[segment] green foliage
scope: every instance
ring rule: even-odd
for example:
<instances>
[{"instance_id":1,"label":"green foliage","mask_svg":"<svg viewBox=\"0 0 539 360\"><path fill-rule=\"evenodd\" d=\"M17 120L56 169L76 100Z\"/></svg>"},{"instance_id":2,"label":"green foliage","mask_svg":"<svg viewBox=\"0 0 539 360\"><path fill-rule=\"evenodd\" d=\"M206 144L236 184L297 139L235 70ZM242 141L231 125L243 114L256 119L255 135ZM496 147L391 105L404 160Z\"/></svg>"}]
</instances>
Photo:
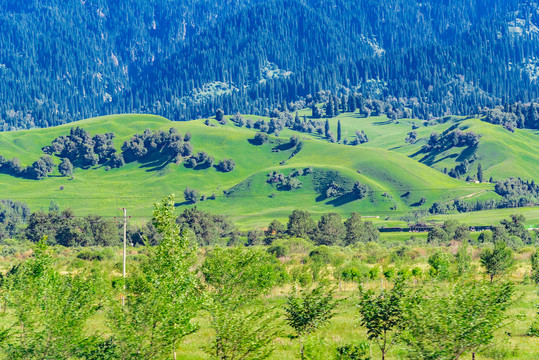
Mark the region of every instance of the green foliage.
<instances>
[{"instance_id":1,"label":"green foliage","mask_svg":"<svg viewBox=\"0 0 539 360\"><path fill-rule=\"evenodd\" d=\"M528 336L539 337L539 316L536 315L536 316L529 329L527 333Z\"/></svg>"},{"instance_id":2,"label":"green foliage","mask_svg":"<svg viewBox=\"0 0 539 360\"><path fill-rule=\"evenodd\" d=\"M279 221L277 220L272 220L267 229L265 232L265 236L264 243L267 245L271 245L271 244L274 240L283 236L286 230L285 226Z\"/></svg>"},{"instance_id":3,"label":"green foliage","mask_svg":"<svg viewBox=\"0 0 539 360\"><path fill-rule=\"evenodd\" d=\"M216 248L208 254L202 266L201 271L208 286L208 296L205 306L211 317L211 326L215 332L215 336L205 350L213 359L261 359L266 358L273 352L273 341L280 333L280 328L277 321L278 316L274 308L268 309L260 306L257 302L260 297L282 281L283 271L279 262L269 254L259 249L243 248L238 247L228 249Z\"/></svg>"},{"instance_id":4,"label":"green foliage","mask_svg":"<svg viewBox=\"0 0 539 360\"><path fill-rule=\"evenodd\" d=\"M309 213L309 212L302 210L294 210L290 216L287 226L287 231L290 236L301 237L311 237L316 227L316 224Z\"/></svg>"},{"instance_id":5,"label":"green foliage","mask_svg":"<svg viewBox=\"0 0 539 360\"><path fill-rule=\"evenodd\" d=\"M102 261L108 259L112 259L114 256L112 249L86 249L81 251L77 254L77 258L80 259L94 261L92 260Z\"/></svg>"},{"instance_id":6,"label":"green foliage","mask_svg":"<svg viewBox=\"0 0 539 360\"><path fill-rule=\"evenodd\" d=\"M197 330L198 326L193 321L201 302L200 286L191 268L194 263L195 250L182 233L176 221L175 208L175 199L173 194L154 206L153 223L163 239L159 245L147 247L148 260L142 264L139 271L133 270L127 279L125 293L121 288L116 289L118 297L110 302L109 325L115 334L114 339L119 353L123 359L148 359L169 358L181 339ZM125 297L125 307L118 299Z\"/></svg>"},{"instance_id":7,"label":"green foliage","mask_svg":"<svg viewBox=\"0 0 539 360\"><path fill-rule=\"evenodd\" d=\"M491 282L493 281L494 277L505 274L512 268L515 263L513 258L511 249L507 247L506 243L502 241L498 241L494 244L494 248L485 248L481 254L481 258L480 259L481 265L485 268L486 272L490 277Z\"/></svg>"},{"instance_id":8,"label":"green foliage","mask_svg":"<svg viewBox=\"0 0 539 360\"><path fill-rule=\"evenodd\" d=\"M365 265L358 263L348 263L343 268L339 269L339 275L344 281L348 281L361 282L365 280L369 277L369 273L370 269Z\"/></svg>"},{"instance_id":9,"label":"green foliage","mask_svg":"<svg viewBox=\"0 0 539 360\"><path fill-rule=\"evenodd\" d=\"M350 245L358 243L376 242L379 238L379 231L375 227L372 222L368 221L363 221L360 214L356 212L352 212L350 216L344 223L346 230L345 238L344 240L346 245Z\"/></svg>"},{"instance_id":10,"label":"green foliage","mask_svg":"<svg viewBox=\"0 0 539 360\"><path fill-rule=\"evenodd\" d=\"M472 260L471 256L468 252L468 247L467 242L463 242L459 247L457 253L455 255L455 259L456 271L458 276L465 276L469 275L472 269L471 260Z\"/></svg>"},{"instance_id":11,"label":"green foliage","mask_svg":"<svg viewBox=\"0 0 539 360\"><path fill-rule=\"evenodd\" d=\"M369 344L366 342L362 342L358 344L348 345L341 346L337 348L337 360L369 360L372 358L368 356L369 348Z\"/></svg>"},{"instance_id":12,"label":"green foliage","mask_svg":"<svg viewBox=\"0 0 539 360\"><path fill-rule=\"evenodd\" d=\"M334 311L338 303L333 297L333 292L330 288L329 291L324 285L320 285L311 290L302 290L297 295L295 290L287 296L284 307L285 313L285 319L288 325L293 328L298 338L312 333L324 325L335 315ZM300 350L301 358L304 359L304 347L300 343Z\"/></svg>"},{"instance_id":13,"label":"green foliage","mask_svg":"<svg viewBox=\"0 0 539 360\"><path fill-rule=\"evenodd\" d=\"M457 359L469 352L477 352L493 344L495 332L507 325L507 310L512 303L512 297L515 288L509 283L492 285L481 282L472 281L417 290L411 297L406 306L406 330L404 338L409 348L411 358L418 359Z\"/></svg>"},{"instance_id":14,"label":"green foliage","mask_svg":"<svg viewBox=\"0 0 539 360\"><path fill-rule=\"evenodd\" d=\"M289 249L285 246L281 244L277 244L279 245L275 245L268 247L267 252L271 254L272 254L278 258L281 258L287 256L289 252Z\"/></svg>"},{"instance_id":15,"label":"green foliage","mask_svg":"<svg viewBox=\"0 0 539 360\"><path fill-rule=\"evenodd\" d=\"M434 275L439 279L446 280L450 278L450 269L453 259L451 255L442 251L438 251L429 257L428 262L431 266L434 271Z\"/></svg>"},{"instance_id":16,"label":"green foliage","mask_svg":"<svg viewBox=\"0 0 539 360\"><path fill-rule=\"evenodd\" d=\"M0 345L8 359L72 359L83 349L83 344L91 344L93 337L88 333L85 323L99 308L99 299L103 294L102 274L97 271L82 270L73 275L62 275L53 268L49 249L44 238L34 248L35 256L11 271L2 283L5 293L5 304L13 311L13 317L5 318L8 322L0 334Z\"/></svg>"},{"instance_id":17,"label":"green foliage","mask_svg":"<svg viewBox=\"0 0 539 360\"><path fill-rule=\"evenodd\" d=\"M318 245L341 245L345 236L345 227L339 214L335 213L330 213L322 215L322 216L318 223L318 227L313 236Z\"/></svg>"},{"instance_id":18,"label":"green foliage","mask_svg":"<svg viewBox=\"0 0 539 360\"><path fill-rule=\"evenodd\" d=\"M18 201L6 200L0 200L0 240L10 238L14 236L19 233L23 224L28 218L30 214L30 210L27 204Z\"/></svg>"},{"instance_id":19,"label":"green foliage","mask_svg":"<svg viewBox=\"0 0 539 360\"><path fill-rule=\"evenodd\" d=\"M524 224L527 219L521 214L511 214L511 220L505 219L500 222L501 225L505 227L508 233L519 238L526 244L530 244L531 238L529 231L525 228Z\"/></svg>"},{"instance_id":20,"label":"green foliage","mask_svg":"<svg viewBox=\"0 0 539 360\"><path fill-rule=\"evenodd\" d=\"M373 290L365 290L360 286L360 298L358 304L358 308L360 315L360 324L367 329L367 336L369 340L374 340L382 352L382 359L385 359L386 354L390 349L399 339L404 328L404 321L403 308L406 296L405 285L401 279L397 279L393 287L389 290L382 290L380 294L375 294Z\"/></svg>"}]
</instances>

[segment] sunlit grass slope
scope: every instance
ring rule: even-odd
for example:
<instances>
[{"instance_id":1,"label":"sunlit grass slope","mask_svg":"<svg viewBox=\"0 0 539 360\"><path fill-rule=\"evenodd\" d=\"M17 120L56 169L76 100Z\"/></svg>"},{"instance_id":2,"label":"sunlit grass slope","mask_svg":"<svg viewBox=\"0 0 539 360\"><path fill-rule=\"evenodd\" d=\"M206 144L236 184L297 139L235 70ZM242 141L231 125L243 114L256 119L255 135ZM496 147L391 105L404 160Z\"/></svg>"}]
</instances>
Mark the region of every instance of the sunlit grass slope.
<instances>
[{"instance_id":1,"label":"sunlit grass slope","mask_svg":"<svg viewBox=\"0 0 539 360\"><path fill-rule=\"evenodd\" d=\"M25 201L34 209L42 208L47 209L52 199L62 207L72 207L78 214L97 213L107 216L117 215L119 207L126 207L136 220L151 216L152 204L167 194L177 193L179 206L184 207L182 192L189 185L208 197L214 193L218 198L197 203L200 208L217 213L223 213L246 225L263 225L273 218L284 218L294 209L299 208L309 210L316 214L333 211L346 215L353 211L358 211L367 216L394 217L412 210L428 208L434 201L447 200L476 193L492 186L471 184L451 178L402 154L384 149L362 146L355 147L329 143L312 137L303 137L305 145L297 155L288 160L292 150L273 152L277 139L270 136L270 143L260 146L252 145L249 141L255 134L254 130L228 125L206 126L203 120L187 122L173 122L157 116L137 115L117 115L85 120L60 127L5 133L0 134L0 154L6 157L18 156L24 165L30 164L42 155L41 148L58 136L67 134L72 126L81 126L92 134L114 132L117 150L133 134L149 129L154 130L175 127L183 134L190 131L195 151L206 151L218 160L227 157L236 160L236 169L229 173L220 173L213 168L195 170L171 163L163 167L152 164L131 163L122 168L108 171L102 166L86 170L76 168L73 180L54 174L46 179L38 181L22 179L0 174L0 197ZM286 173L311 166L322 173L337 174L351 181L357 180L368 185L372 191L366 198L359 200L346 196L326 200L313 181L313 175L298 177L303 184L299 190L282 191L266 183L266 176L271 170ZM423 195L428 201L420 207L413 206ZM227 197L223 192L235 187ZM409 190L410 196L402 197Z\"/></svg>"}]
</instances>

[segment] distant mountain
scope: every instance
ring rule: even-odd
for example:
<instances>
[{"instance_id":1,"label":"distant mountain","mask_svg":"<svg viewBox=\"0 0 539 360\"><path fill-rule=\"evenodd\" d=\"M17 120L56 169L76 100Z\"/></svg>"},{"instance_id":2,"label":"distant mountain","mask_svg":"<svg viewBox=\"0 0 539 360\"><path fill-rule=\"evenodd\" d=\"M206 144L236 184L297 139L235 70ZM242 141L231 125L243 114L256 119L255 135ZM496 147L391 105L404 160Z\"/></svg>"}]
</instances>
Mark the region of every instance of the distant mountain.
<instances>
[{"instance_id":1,"label":"distant mountain","mask_svg":"<svg viewBox=\"0 0 539 360\"><path fill-rule=\"evenodd\" d=\"M369 97L397 102L409 109L415 117L476 113L478 108L508 102L533 100L539 97L539 27L539 8L536 2L511 0L425 0L239 0L223 2L204 0L62 0L26 1L0 0L0 107L0 128L5 130L56 125L92 116L116 113L156 113L175 120L188 120L213 114L218 107L228 113L243 112L261 114L292 101L320 100L319 91L330 91L336 94L357 92Z\"/></svg>"}]
</instances>

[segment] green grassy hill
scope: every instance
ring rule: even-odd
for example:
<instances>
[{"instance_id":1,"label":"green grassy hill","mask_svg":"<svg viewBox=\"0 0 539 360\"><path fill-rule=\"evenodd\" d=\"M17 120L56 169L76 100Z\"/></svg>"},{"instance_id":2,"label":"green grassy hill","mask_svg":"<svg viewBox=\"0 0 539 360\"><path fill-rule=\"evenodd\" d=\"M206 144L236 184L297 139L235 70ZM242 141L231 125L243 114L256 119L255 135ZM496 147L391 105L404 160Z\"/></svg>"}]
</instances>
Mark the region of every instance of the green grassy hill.
<instances>
[{"instance_id":1,"label":"green grassy hill","mask_svg":"<svg viewBox=\"0 0 539 360\"><path fill-rule=\"evenodd\" d=\"M355 210L367 216L377 216L381 219L394 218L413 210L426 209L435 201L451 200L456 197L470 196L492 189L491 184L471 184L451 178L398 152L372 147L334 144L301 134L305 145L298 154L289 160L292 150L276 152L271 150L291 130L284 131L280 139L270 137L270 143L258 146L249 143L256 131L229 125L206 126L203 120L187 122L172 122L161 117L141 115L119 115L91 119L53 128L4 133L0 134L0 154L6 157L18 156L24 165L28 165L42 155L41 148L58 136L67 134L72 126L81 126L92 134L114 132L116 148L120 149L123 142L138 132L176 127L182 134L190 131L195 151L206 151L218 160L227 157L236 160L237 168L229 173L220 173L213 168L195 170L171 163L163 167L152 163L129 163L124 168L108 170L101 166L86 170L76 168L72 181L56 173L43 180L28 180L0 174L1 198L26 201L33 210L41 208L47 209L52 198L62 207L72 207L78 214L97 213L106 216L117 216L119 207L126 207L135 220L147 218L151 215L152 203L170 193L176 193L180 207L187 206L183 201L182 191L188 186L197 189L205 196L216 195L217 199L200 202L196 206L209 211L228 215L243 226L264 225L273 218L284 218L295 208L310 210L315 214L333 211L346 215ZM359 200L348 195L327 199L322 194L322 187L336 177L350 186L356 179L370 187L371 191L366 198ZM267 174L273 171L288 174L294 170L300 170L312 166L314 173L297 178L303 183L300 189L285 191L266 183ZM412 206L423 196L428 200L421 206ZM401 197L409 191L409 197ZM279 164L286 159L284 166Z\"/></svg>"},{"instance_id":2,"label":"green grassy hill","mask_svg":"<svg viewBox=\"0 0 539 360\"><path fill-rule=\"evenodd\" d=\"M300 133L287 129L282 131L279 138L271 137L269 143L259 146L249 143L256 130L236 127L230 121L225 127L212 120L213 127L205 125L203 120L187 122L173 122L161 117L145 115L120 115L89 119L58 127L5 133L0 133L0 154L7 158L18 157L25 166L43 155L41 149L59 135L67 135L71 126L80 126L92 134L114 132L117 150L130 137L147 129L155 130L176 127L182 135L190 131L195 152L205 151L218 160L226 157L234 159L237 165L235 170L229 173L218 172L213 168L194 170L183 165L154 163L130 163L122 168L108 170L103 165L85 170L76 167L73 179L62 177L56 172L44 180L28 180L0 174L0 197L27 202L33 210L48 207L52 199L62 207L72 207L78 214L97 213L106 216L117 216L121 207L126 207L136 222L150 217L153 202L170 193L176 193L179 207L190 206L183 202L183 190L187 187L195 188L208 197L215 193L216 199L199 202L197 207L216 213L226 214L244 227L263 226L273 218L284 220L294 208L310 210L315 216L331 211L347 215L354 210L394 226L400 217L415 210L426 209L435 201L450 201L455 198L478 199L496 198L492 184L473 184L444 175L441 169L455 167L466 148L454 148L436 155L430 162L430 167L420 162L425 156L417 153L432 131L440 133L451 127L478 133L482 136L469 172L476 172L477 162L482 164L486 177L503 178L511 176L539 178L539 143L537 135L527 130L518 130L513 134L500 127L477 120L452 118L445 122L426 127L418 120L401 120L392 123L384 117L361 118L358 114L344 113L329 121L335 134L338 120L342 121L343 137L350 137L358 130L365 130L371 141L355 147L330 143L316 135ZM371 189L366 198L360 200L348 194L333 198L325 198L324 189L332 181L349 188L356 179ZM266 182L268 173L275 171L287 175L311 167L313 174L297 176L302 188L287 191ZM304 142L303 150L289 160L292 150L272 151L275 146L285 142L291 134L298 135ZM419 140L413 145L406 144L403 139L412 128L416 123ZM484 221L480 214L472 214L467 219ZM416 203L424 196L427 201L421 207Z\"/></svg>"},{"instance_id":3,"label":"green grassy hill","mask_svg":"<svg viewBox=\"0 0 539 360\"><path fill-rule=\"evenodd\" d=\"M430 166L440 171L453 168L466 158L470 159L475 156L475 160L470 167L469 173L473 175L477 172L477 164L481 163L486 178L503 179L510 177L519 177L531 179L539 179L539 140L538 131L517 128L513 134L501 126L488 123L474 118L448 117L446 121L435 125L423 126L424 121L412 119L400 119L395 122L390 122L385 116L364 118L357 113L344 113L329 120L333 133L337 134L337 121L341 121L343 138L353 136L357 130L364 130L370 140L367 144L358 145L387 149L411 157L419 162L425 157L425 153L418 153L432 132L442 133L450 127L457 127L463 131L472 131L482 136L475 152L466 152L464 148L455 148L436 154ZM414 124L420 127L416 129L418 140L413 146L404 142L406 134L411 131ZM303 111L307 116L310 112Z\"/></svg>"}]
</instances>

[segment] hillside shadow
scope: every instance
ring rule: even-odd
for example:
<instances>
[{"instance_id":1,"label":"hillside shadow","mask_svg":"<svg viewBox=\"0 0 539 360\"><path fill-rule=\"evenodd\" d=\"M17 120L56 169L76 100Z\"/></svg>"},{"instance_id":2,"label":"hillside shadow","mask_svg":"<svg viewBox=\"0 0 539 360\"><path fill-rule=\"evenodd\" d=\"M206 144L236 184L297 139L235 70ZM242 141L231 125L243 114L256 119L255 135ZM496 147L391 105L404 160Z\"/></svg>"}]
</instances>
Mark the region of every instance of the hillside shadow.
<instances>
[{"instance_id":1,"label":"hillside shadow","mask_svg":"<svg viewBox=\"0 0 539 360\"><path fill-rule=\"evenodd\" d=\"M468 147L461 152L461 153L455 161L462 162L467 159L469 159L474 155L477 150L477 146L472 146L474 147Z\"/></svg>"},{"instance_id":2,"label":"hillside shadow","mask_svg":"<svg viewBox=\"0 0 539 360\"><path fill-rule=\"evenodd\" d=\"M264 145L262 144L261 144L258 142L253 138L254 139L248 139L246 140L250 143L249 144L256 146Z\"/></svg>"},{"instance_id":3,"label":"hillside shadow","mask_svg":"<svg viewBox=\"0 0 539 360\"><path fill-rule=\"evenodd\" d=\"M331 205L334 207L345 205L358 199L356 195L351 192L340 196L326 203L329 205Z\"/></svg>"},{"instance_id":4,"label":"hillside shadow","mask_svg":"<svg viewBox=\"0 0 539 360\"><path fill-rule=\"evenodd\" d=\"M417 156L425 152L424 151L421 147L419 150L414 153L408 156L412 158Z\"/></svg>"},{"instance_id":5,"label":"hillside shadow","mask_svg":"<svg viewBox=\"0 0 539 360\"><path fill-rule=\"evenodd\" d=\"M272 150L284 151L289 150L295 147L295 145L289 142L288 143L280 144L272 148Z\"/></svg>"},{"instance_id":6,"label":"hillside shadow","mask_svg":"<svg viewBox=\"0 0 539 360\"><path fill-rule=\"evenodd\" d=\"M436 150L432 150L426 153L426 155L418 161L429 166L433 164L436 160L436 156L437 156L442 153L446 149L440 149ZM412 155L413 156L420 154L423 150L421 150Z\"/></svg>"},{"instance_id":7,"label":"hillside shadow","mask_svg":"<svg viewBox=\"0 0 539 360\"><path fill-rule=\"evenodd\" d=\"M456 158L459 155L457 154L451 154L446 156L445 156L439 159L434 161L432 164L435 164L442 161L446 159Z\"/></svg>"},{"instance_id":8,"label":"hillside shadow","mask_svg":"<svg viewBox=\"0 0 539 360\"><path fill-rule=\"evenodd\" d=\"M390 151L402 148L404 146L402 145L398 146L388 149L390 150Z\"/></svg>"},{"instance_id":9,"label":"hillside shadow","mask_svg":"<svg viewBox=\"0 0 539 360\"><path fill-rule=\"evenodd\" d=\"M391 120L386 120L388 121L383 121L373 122L373 125L381 126L382 125L388 125L393 123L393 121Z\"/></svg>"},{"instance_id":10,"label":"hillside shadow","mask_svg":"<svg viewBox=\"0 0 539 360\"><path fill-rule=\"evenodd\" d=\"M168 156L167 156L161 152L154 153L148 156L142 158L137 161L141 164L139 168L143 169L147 172L159 171L166 167L173 160Z\"/></svg>"},{"instance_id":11,"label":"hillside shadow","mask_svg":"<svg viewBox=\"0 0 539 360\"><path fill-rule=\"evenodd\" d=\"M184 201L182 202L177 202L173 205L176 207L184 206L192 204L190 202Z\"/></svg>"},{"instance_id":12,"label":"hillside shadow","mask_svg":"<svg viewBox=\"0 0 539 360\"><path fill-rule=\"evenodd\" d=\"M167 166L171 161L168 157L167 159L159 159L147 162L142 163L140 167L140 168L145 169L146 172L152 172L161 170Z\"/></svg>"},{"instance_id":13,"label":"hillside shadow","mask_svg":"<svg viewBox=\"0 0 539 360\"><path fill-rule=\"evenodd\" d=\"M193 168L191 169L196 170L204 170L209 168L213 166L208 163L202 163L204 164L199 164Z\"/></svg>"}]
</instances>

